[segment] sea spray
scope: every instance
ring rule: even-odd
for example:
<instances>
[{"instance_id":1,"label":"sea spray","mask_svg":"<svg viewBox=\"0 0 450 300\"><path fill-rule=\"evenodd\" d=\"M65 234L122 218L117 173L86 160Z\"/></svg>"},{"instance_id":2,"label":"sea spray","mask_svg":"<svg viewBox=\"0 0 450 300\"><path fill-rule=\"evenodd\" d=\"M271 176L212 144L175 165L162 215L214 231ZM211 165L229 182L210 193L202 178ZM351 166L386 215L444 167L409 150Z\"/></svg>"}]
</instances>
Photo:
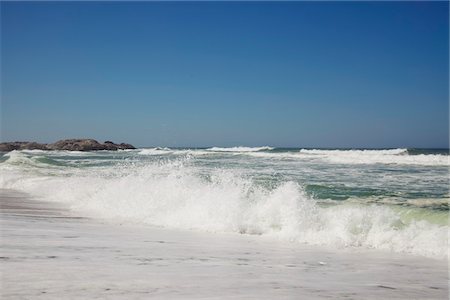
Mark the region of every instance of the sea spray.
<instances>
[{"instance_id":1,"label":"sea spray","mask_svg":"<svg viewBox=\"0 0 450 300\"><path fill-rule=\"evenodd\" d=\"M8 153L1 164L0 187L19 189L46 200L66 203L75 210L90 216L124 222L148 224L162 227L205 231L265 235L296 242L337 247L364 247L436 257L446 257L448 225L444 224L435 224L419 218L405 218L404 209L394 209L388 205L370 204L349 201L333 205L322 205L305 192L304 184L283 176L278 178L275 183L267 184L257 178L256 171L227 167L213 162L240 159L233 156L219 159L192 155L195 151L189 150L180 155L163 155L158 158L142 156L135 153L88 153L81 157L79 153L55 152L49 153L16 151Z\"/></svg>"}]
</instances>

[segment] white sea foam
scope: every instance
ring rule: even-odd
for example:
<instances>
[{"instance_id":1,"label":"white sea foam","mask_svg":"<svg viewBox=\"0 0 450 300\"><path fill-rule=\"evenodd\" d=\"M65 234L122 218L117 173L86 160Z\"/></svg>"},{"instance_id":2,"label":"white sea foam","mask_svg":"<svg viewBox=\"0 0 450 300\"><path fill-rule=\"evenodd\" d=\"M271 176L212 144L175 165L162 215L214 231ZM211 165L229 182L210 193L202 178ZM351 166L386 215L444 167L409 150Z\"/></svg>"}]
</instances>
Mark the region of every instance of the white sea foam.
<instances>
[{"instance_id":1,"label":"white sea foam","mask_svg":"<svg viewBox=\"0 0 450 300\"><path fill-rule=\"evenodd\" d=\"M8 152L3 156L8 157L7 163L3 167L22 165L36 167L48 167L48 165L39 161L36 156L30 156L26 155L26 151L22 151L14 150L10 152ZM38 152L33 152L36 153Z\"/></svg>"},{"instance_id":2,"label":"white sea foam","mask_svg":"<svg viewBox=\"0 0 450 300\"><path fill-rule=\"evenodd\" d=\"M420 154L418 155L409 155L407 149L370 150L330 150L308 149L300 149L300 155L305 157L321 159L330 163L347 164L394 164L417 165L440 166L449 166L449 155Z\"/></svg>"},{"instance_id":3,"label":"white sea foam","mask_svg":"<svg viewBox=\"0 0 450 300\"><path fill-rule=\"evenodd\" d=\"M155 148L149 148L139 149L139 150L138 154L143 155L159 155L171 153L173 152L172 149L165 147L157 147Z\"/></svg>"},{"instance_id":4,"label":"white sea foam","mask_svg":"<svg viewBox=\"0 0 450 300\"><path fill-rule=\"evenodd\" d=\"M187 156L185 155L197 156L210 155L214 152L207 151L200 149L180 149L162 148L159 147L155 148L148 148L140 149L138 153L140 155L157 156L155 155L161 156L166 155Z\"/></svg>"},{"instance_id":5,"label":"white sea foam","mask_svg":"<svg viewBox=\"0 0 450 300\"><path fill-rule=\"evenodd\" d=\"M150 163L132 167L124 165L98 169L72 171L65 176L47 176L36 173L23 172L20 168L2 168L0 176L0 187L18 189L47 200L67 203L76 210L83 211L93 216L124 222L142 223L171 228L188 229L215 232L229 232L264 235L305 243L338 247L362 247L382 249L434 257L445 257L448 250L447 241L448 227L436 225L423 221L405 221L400 214L388 207L355 205L340 205L323 208L305 194L301 186L288 180L274 188L265 188L255 184L248 178L232 170L212 169L207 176L184 160L171 160L163 163ZM9 159L20 159L20 153L9 153ZM14 167L17 162L12 160L12 164L2 164Z\"/></svg>"},{"instance_id":6,"label":"white sea foam","mask_svg":"<svg viewBox=\"0 0 450 300\"><path fill-rule=\"evenodd\" d=\"M340 155L344 154L361 155L369 156L392 155L400 155L408 154L408 150L403 148L398 148L396 149L391 149L369 150L366 149L362 150L342 150L336 149L332 150L314 149L302 149L301 148L300 153L312 154L327 155Z\"/></svg>"},{"instance_id":7,"label":"white sea foam","mask_svg":"<svg viewBox=\"0 0 450 300\"><path fill-rule=\"evenodd\" d=\"M384 164L407 165L436 166L450 166L449 155L428 154L409 155L407 149L368 150L330 150L308 149L302 149L298 152L289 151L277 152L266 152L263 150L270 150L270 147L250 148L241 147L223 148L218 148L214 147L206 150L213 152L221 152L233 154L247 155L254 157L271 159L276 160L278 159L283 160L287 159L292 160L305 160L309 161L314 160L335 164ZM199 150L193 150L192 154L196 155Z\"/></svg>"},{"instance_id":8,"label":"white sea foam","mask_svg":"<svg viewBox=\"0 0 450 300\"><path fill-rule=\"evenodd\" d=\"M20 150L20 151L28 153L35 154L37 153L38 154L47 152L45 151L47 150L33 149L31 150ZM15 151L17 151L16 149Z\"/></svg>"},{"instance_id":9,"label":"white sea foam","mask_svg":"<svg viewBox=\"0 0 450 300\"><path fill-rule=\"evenodd\" d=\"M267 146L257 147L249 147L240 146L236 147L224 147L226 148L220 147L214 147L206 149L209 151L224 152L252 152L265 151L275 149L272 147Z\"/></svg>"}]
</instances>

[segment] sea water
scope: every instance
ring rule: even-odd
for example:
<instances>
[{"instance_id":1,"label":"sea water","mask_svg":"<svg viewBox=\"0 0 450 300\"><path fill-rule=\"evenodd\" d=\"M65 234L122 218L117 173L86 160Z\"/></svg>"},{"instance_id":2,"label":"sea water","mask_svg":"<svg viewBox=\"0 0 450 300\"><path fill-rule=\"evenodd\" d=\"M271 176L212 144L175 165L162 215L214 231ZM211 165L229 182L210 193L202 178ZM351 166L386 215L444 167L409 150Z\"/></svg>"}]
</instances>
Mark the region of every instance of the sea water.
<instances>
[{"instance_id":1,"label":"sea water","mask_svg":"<svg viewBox=\"0 0 450 300\"><path fill-rule=\"evenodd\" d=\"M119 151L76 152L62 151L14 151L0 154L0 188L9 188L29 193L37 199L62 203L83 215L128 224L136 223L175 229L257 235L299 243L325 246L329 248L369 248L437 258L446 258L448 254L449 150L393 149L376 150L358 149L288 149L267 147L185 148L186 149L153 148Z\"/></svg>"}]
</instances>

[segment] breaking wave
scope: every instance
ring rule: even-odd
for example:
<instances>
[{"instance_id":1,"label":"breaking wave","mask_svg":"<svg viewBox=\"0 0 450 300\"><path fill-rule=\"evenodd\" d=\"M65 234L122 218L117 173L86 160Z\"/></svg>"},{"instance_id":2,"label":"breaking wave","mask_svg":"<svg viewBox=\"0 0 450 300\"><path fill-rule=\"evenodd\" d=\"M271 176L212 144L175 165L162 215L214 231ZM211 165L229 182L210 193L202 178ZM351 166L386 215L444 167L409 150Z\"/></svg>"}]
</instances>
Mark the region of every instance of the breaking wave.
<instances>
[{"instance_id":1,"label":"breaking wave","mask_svg":"<svg viewBox=\"0 0 450 300\"><path fill-rule=\"evenodd\" d=\"M327 155L358 155L369 156L392 155L404 155L408 154L408 150L403 148L398 148L398 149L364 150L333 150L311 149L302 149L301 148L300 153L312 154Z\"/></svg>"},{"instance_id":2,"label":"breaking wave","mask_svg":"<svg viewBox=\"0 0 450 300\"><path fill-rule=\"evenodd\" d=\"M10 168L20 164L41 164L18 153L10 153L0 175L0 187L18 189L50 201L66 203L73 209L94 217L104 218L120 222L141 223L170 228L187 229L214 232L229 232L272 236L276 238L316 245L325 245L339 248L352 247L366 247L433 257L446 257L448 249L447 242L448 226L439 225L415 218L405 219L404 214L387 206L350 204L322 206L306 194L302 186L295 182L287 180L271 187L259 185L236 170L212 169L206 174L200 171L186 158L147 163L138 165L124 163L102 168L65 171L56 176L24 171L20 168Z\"/></svg>"},{"instance_id":3,"label":"breaking wave","mask_svg":"<svg viewBox=\"0 0 450 300\"><path fill-rule=\"evenodd\" d=\"M238 147L227 147L229 148L215 147L210 148L206 149L209 151L224 152L252 152L265 151L272 150L275 148L267 146L259 147L246 147L240 146Z\"/></svg>"},{"instance_id":4,"label":"breaking wave","mask_svg":"<svg viewBox=\"0 0 450 300\"><path fill-rule=\"evenodd\" d=\"M171 153L173 152L172 149L165 147L158 147L154 148L150 148L140 149L140 152L139 150L138 154L143 155L158 155Z\"/></svg>"},{"instance_id":5,"label":"breaking wave","mask_svg":"<svg viewBox=\"0 0 450 300\"><path fill-rule=\"evenodd\" d=\"M330 163L349 164L394 164L417 165L442 166L449 166L449 155L431 154L427 154L409 155L407 149L368 150L336 150L302 149L300 151L300 155L313 158L321 159Z\"/></svg>"}]
</instances>

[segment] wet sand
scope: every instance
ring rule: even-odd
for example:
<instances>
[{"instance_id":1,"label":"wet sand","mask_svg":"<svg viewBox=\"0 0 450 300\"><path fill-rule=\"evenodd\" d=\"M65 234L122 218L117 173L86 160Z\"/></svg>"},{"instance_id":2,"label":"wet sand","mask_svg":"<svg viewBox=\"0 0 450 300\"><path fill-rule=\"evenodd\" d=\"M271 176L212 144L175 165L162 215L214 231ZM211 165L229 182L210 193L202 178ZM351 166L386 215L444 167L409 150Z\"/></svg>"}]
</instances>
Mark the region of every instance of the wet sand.
<instances>
[{"instance_id":1,"label":"wet sand","mask_svg":"<svg viewBox=\"0 0 450 300\"><path fill-rule=\"evenodd\" d=\"M0 190L1 224L1 299L150 299L389 299L448 299L448 261L364 249L352 250L339 250L314 247L279 241L266 237L230 234L219 234L172 230L134 225L121 225L82 217L71 212L65 207L32 199L25 194L10 190Z\"/></svg>"}]
</instances>

